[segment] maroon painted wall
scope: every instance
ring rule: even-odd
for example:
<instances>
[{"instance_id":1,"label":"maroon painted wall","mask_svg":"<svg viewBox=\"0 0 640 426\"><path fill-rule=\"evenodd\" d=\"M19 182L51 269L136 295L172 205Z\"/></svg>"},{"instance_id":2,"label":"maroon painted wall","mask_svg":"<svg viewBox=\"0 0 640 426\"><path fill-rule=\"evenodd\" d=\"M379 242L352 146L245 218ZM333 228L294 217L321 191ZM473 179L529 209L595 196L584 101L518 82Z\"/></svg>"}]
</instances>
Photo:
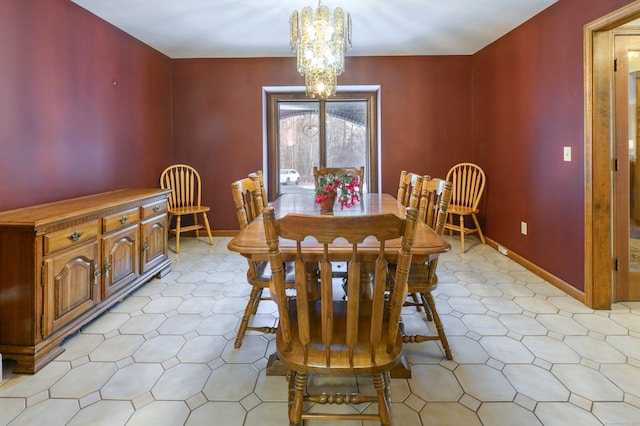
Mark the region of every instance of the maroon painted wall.
<instances>
[{"instance_id":1,"label":"maroon painted wall","mask_svg":"<svg viewBox=\"0 0 640 426\"><path fill-rule=\"evenodd\" d=\"M171 120L171 60L113 27L69 1L51 0L3 0L0 17L0 210L4 210L124 187L157 187L160 172L172 159Z\"/></svg>"},{"instance_id":2,"label":"maroon painted wall","mask_svg":"<svg viewBox=\"0 0 640 426\"><path fill-rule=\"evenodd\" d=\"M488 236L579 289L584 291L584 118L583 29L584 25L631 2L627 0L562 0L473 56L473 160L484 168L488 181L484 215L485 231ZM572 162L563 162L563 146L572 147ZM520 234L520 221L528 222L528 236Z\"/></svg>"},{"instance_id":3,"label":"maroon painted wall","mask_svg":"<svg viewBox=\"0 0 640 426\"><path fill-rule=\"evenodd\" d=\"M294 58L172 60L119 31L69 1L33 0L4 0L0 18L0 210L123 187L156 186L161 169L172 162L188 162L199 168L205 181L204 201L214 207L212 222L217 230L237 229L229 188L230 182L262 166L262 86L300 85L303 79L295 73ZM381 85L382 115L382 191L394 193L401 168L441 176L456 162L470 160L482 164L489 178L482 218L487 235L582 291L584 274L583 25L631 2L627 0L562 0L474 56L414 57L347 57L347 70L338 83ZM573 162L562 162L562 147L572 146ZM520 221L529 222L529 236L520 236Z\"/></svg>"},{"instance_id":4,"label":"maroon painted wall","mask_svg":"<svg viewBox=\"0 0 640 426\"><path fill-rule=\"evenodd\" d=\"M203 180L203 202L213 207L212 219L214 228L225 230L238 229L229 183L262 167L262 120L262 86L300 86L304 79L296 73L294 58L222 59L187 59L174 61L174 143L175 161L190 163L199 170ZM441 57L347 57L346 72L338 79L340 85L381 85L382 191L396 194L400 171L404 169L442 177L452 164L469 157L471 142L471 56L445 56Z\"/></svg>"}]
</instances>

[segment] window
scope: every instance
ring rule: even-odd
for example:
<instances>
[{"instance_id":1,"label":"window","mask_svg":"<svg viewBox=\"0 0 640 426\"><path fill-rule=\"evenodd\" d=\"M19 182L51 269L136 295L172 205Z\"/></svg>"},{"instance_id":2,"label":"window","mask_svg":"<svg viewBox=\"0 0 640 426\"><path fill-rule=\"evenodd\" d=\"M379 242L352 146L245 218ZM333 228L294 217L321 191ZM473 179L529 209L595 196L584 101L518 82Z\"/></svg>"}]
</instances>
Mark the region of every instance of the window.
<instances>
[{"instance_id":1,"label":"window","mask_svg":"<svg viewBox=\"0 0 640 426\"><path fill-rule=\"evenodd\" d=\"M303 92L267 92L267 171L268 189L270 200L286 192L314 191L313 167L365 167L364 192L376 192L378 185L377 90L370 91L359 91L339 92L328 100L307 98Z\"/></svg>"}]
</instances>

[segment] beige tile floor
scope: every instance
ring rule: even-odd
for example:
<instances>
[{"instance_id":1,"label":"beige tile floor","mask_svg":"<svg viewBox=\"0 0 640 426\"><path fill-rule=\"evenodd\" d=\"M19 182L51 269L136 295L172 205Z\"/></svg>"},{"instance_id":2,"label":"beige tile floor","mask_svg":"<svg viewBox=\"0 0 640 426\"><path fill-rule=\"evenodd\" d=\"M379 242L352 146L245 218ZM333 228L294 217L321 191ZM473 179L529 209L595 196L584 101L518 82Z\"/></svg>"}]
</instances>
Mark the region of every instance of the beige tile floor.
<instances>
[{"instance_id":1,"label":"beige tile floor","mask_svg":"<svg viewBox=\"0 0 640 426\"><path fill-rule=\"evenodd\" d=\"M592 311L473 237L466 254L460 254L458 238L450 240L454 249L441 257L436 301L452 346L455 360L447 361L438 343L428 342L405 347L413 378L392 380L393 414L397 425L640 425L640 303L617 303L608 311ZM248 334L241 349L234 349L234 338L250 288L245 282L246 260L226 250L227 238L216 238L214 248L205 242L185 237L179 257L173 254L173 273L150 282L64 342L65 352L35 375L11 375L11 361L5 359L0 394L0 425L168 425L287 425L285 378L264 375L268 356L275 351L272 335ZM406 308L404 320L408 329L426 326L421 313ZM256 322L275 324L273 303L262 303ZM348 379L316 384L348 389L356 384ZM364 406L360 410L374 410L376 406Z\"/></svg>"}]
</instances>

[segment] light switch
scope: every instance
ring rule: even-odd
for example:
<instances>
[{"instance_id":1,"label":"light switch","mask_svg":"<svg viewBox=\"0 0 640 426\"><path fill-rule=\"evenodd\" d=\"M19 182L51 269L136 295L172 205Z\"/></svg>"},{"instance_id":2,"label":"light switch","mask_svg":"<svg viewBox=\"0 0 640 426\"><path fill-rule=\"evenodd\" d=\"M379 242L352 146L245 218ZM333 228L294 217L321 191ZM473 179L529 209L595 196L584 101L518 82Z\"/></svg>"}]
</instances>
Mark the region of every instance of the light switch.
<instances>
[{"instance_id":1,"label":"light switch","mask_svg":"<svg viewBox=\"0 0 640 426\"><path fill-rule=\"evenodd\" d=\"M564 161L569 162L571 161L571 147L564 147Z\"/></svg>"}]
</instances>

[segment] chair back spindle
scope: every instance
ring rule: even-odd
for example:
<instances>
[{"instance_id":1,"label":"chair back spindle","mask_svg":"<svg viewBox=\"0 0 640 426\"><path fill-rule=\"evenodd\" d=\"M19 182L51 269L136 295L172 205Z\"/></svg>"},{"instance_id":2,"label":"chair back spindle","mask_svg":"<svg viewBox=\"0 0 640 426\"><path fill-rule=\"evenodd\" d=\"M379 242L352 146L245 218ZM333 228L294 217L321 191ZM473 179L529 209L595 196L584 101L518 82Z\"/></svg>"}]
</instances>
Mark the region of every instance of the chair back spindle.
<instances>
[{"instance_id":1,"label":"chair back spindle","mask_svg":"<svg viewBox=\"0 0 640 426\"><path fill-rule=\"evenodd\" d=\"M264 182L264 178L262 170L257 170L257 171L249 174L248 177L253 180L256 181L260 188L261 192L262 200L262 204L264 207L268 206L268 201L267 194Z\"/></svg>"},{"instance_id":2,"label":"chair back spindle","mask_svg":"<svg viewBox=\"0 0 640 426\"><path fill-rule=\"evenodd\" d=\"M246 228L248 224L261 214L263 209L263 199L259 182L249 177L235 181L231 184L232 190L232 194L237 217L240 229Z\"/></svg>"},{"instance_id":3,"label":"chair back spindle","mask_svg":"<svg viewBox=\"0 0 640 426\"><path fill-rule=\"evenodd\" d=\"M485 175L483 170L471 163L461 163L452 168L447 175L446 180L450 181L453 185L452 204L467 207L473 210L477 210L485 185Z\"/></svg>"},{"instance_id":4,"label":"chair back spindle","mask_svg":"<svg viewBox=\"0 0 640 426\"><path fill-rule=\"evenodd\" d=\"M169 208L175 208L199 206L201 202L201 198L200 175L193 167L183 164L179 164L167 169L161 176L161 188L173 189L169 199Z\"/></svg>"},{"instance_id":5,"label":"chair back spindle","mask_svg":"<svg viewBox=\"0 0 640 426\"><path fill-rule=\"evenodd\" d=\"M451 182L437 178L432 178L424 181L422 186L419 204L419 219L425 223L435 231L438 235L442 235L446 224L448 208L451 200L453 186Z\"/></svg>"},{"instance_id":6,"label":"chair back spindle","mask_svg":"<svg viewBox=\"0 0 640 426\"><path fill-rule=\"evenodd\" d=\"M429 178L429 176L424 176L403 170L401 172L398 189L397 200L403 205L407 207L418 207L419 198L423 180Z\"/></svg>"}]
</instances>

